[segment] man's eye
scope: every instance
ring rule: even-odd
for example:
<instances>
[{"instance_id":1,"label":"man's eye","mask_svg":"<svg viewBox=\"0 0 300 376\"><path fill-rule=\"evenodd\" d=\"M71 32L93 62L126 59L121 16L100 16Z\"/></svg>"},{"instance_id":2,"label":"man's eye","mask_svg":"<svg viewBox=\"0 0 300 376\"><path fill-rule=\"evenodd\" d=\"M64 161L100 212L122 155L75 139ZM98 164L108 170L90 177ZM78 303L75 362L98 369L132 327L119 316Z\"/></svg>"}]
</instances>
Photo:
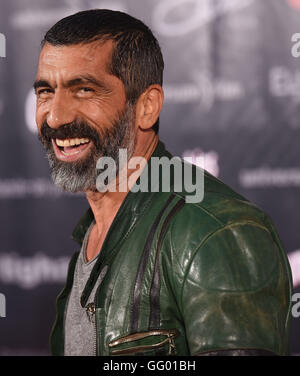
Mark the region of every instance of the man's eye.
<instances>
[{"instance_id":1,"label":"man's eye","mask_svg":"<svg viewBox=\"0 0 300 376\"><path fill-rule=\"evenodd\" d=\"M87 87L83 87L79 89L80 91L85 92L91 92L94 90L91 88Z\"/></svg>"},{"instance_id":2,"label":"man's eye","mask_svg":"<svg viewBox=\"0 0 300 376\"><path fill-rule=\"evenodd\" d=\"M37 91L37 95L39 96L44 94L48 94L52 92L52 90L48 88L44 88L46 89L41 89Z\"/></svg>"}]
</instances>

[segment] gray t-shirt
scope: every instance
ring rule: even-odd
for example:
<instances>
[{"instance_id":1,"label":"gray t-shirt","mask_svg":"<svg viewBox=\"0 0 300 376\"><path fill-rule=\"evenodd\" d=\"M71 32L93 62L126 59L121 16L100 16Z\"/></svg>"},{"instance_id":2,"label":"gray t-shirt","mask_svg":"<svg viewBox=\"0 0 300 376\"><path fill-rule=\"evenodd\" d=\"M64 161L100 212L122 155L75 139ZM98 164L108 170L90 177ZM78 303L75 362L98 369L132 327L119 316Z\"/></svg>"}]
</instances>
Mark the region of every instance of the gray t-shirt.
<instances>
[{"instance_id":1,"label":"gray t-shirt","mask_svg":"<svg viewBox=\"0 0 300 376\"><path fill-rule=\"evenodd\" d=\"M70 296L68 300L65 321L65 349L64 354L68 356L89 356L96 355L96 338L95 317L93 317L87 312L86 308L81 306L80 302L80 298L92 270L97 260L98 255L88 262L86 260L86 251L89 235L95 221L93 221L86 233L83 241L81 250L76 265L73 284ZM87 305L94 302L95 294L97 289L104 277L106 270L106 268L100 275L88 299Z\"/></svg>"}]
</instances>

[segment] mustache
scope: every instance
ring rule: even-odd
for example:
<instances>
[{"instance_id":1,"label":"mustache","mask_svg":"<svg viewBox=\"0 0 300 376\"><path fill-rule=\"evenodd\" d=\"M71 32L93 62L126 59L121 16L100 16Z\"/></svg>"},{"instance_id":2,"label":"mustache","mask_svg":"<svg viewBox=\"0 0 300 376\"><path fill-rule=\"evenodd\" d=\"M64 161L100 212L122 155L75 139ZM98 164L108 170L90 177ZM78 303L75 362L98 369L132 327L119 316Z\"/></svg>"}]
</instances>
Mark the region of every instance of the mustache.
<instances>
[{"instance_id":1,"label":"mustache","mask_svg":"<svg viewBox=\"0 0 300 376\"><path fill-rule=\"evenodd\" d=\"M90 126L84 121L76 120L70 123L65 124L56 129L51 128L45 120L42 125L40 133L41 142L46 141L46 143L51 143L51 138L56 139L56 138L60 139L73 138L87 138L93 141L97 149L100 145L100 138L98 132Z\"/></svg>"}]
</instances>

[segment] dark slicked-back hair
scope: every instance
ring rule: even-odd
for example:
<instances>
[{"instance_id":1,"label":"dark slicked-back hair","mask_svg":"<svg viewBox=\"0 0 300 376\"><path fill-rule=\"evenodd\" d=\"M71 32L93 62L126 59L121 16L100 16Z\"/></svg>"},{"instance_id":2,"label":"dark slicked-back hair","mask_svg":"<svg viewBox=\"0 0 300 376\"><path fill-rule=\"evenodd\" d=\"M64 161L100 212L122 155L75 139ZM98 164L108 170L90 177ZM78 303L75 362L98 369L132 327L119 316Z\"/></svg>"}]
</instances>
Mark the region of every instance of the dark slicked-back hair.
<instances>
[{"instance_id":1,"label":"dark slicked-back hair","mask_svg":"<svg viewBox=\"0 0 300 376\"><path fill-rule=\"evenodd\" d=\"M111 73L117 77L123 82L125 89L127 101L130 104L135 105L139 97L150 85L155 84L162 85L164 64L162 53L158 42L149 28L141 21L127 14L122 12L103 9L92 9L94 10L83 11L62 19L49 29L41 43L43 47L47 43L55 46L64 45L70 45L93 42L98 40L103 42L107 40L112 40L115 44L110 67ZM158 132L159 120L153 126L156 133Z\"/></svg>"}]
</instances>

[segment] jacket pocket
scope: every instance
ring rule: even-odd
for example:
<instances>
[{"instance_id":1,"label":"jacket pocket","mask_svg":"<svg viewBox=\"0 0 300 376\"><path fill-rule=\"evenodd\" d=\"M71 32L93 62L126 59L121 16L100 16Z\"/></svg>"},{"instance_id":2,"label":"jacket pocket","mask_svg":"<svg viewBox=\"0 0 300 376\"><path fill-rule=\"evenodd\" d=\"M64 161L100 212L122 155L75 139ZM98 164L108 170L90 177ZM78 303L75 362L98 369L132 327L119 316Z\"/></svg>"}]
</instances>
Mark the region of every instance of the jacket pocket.
<instances>
[{"instance_id":1,"label":"jacket pocket","mask_svg":"<svg viewBox=\"0 0 300 376\"><path fill-rule=\"evenodd\" d=\"M175 338L179 335L179 331L176 329L157 329L152 331L142 332L136 333L124 336L112 341L108 345L111 351L111 355L132 355L142 353L145 355L152 353L154 356L155 351L159 351L159 354L164 355L175 355L176 353Z\"/></svg>"}]
</instances>

